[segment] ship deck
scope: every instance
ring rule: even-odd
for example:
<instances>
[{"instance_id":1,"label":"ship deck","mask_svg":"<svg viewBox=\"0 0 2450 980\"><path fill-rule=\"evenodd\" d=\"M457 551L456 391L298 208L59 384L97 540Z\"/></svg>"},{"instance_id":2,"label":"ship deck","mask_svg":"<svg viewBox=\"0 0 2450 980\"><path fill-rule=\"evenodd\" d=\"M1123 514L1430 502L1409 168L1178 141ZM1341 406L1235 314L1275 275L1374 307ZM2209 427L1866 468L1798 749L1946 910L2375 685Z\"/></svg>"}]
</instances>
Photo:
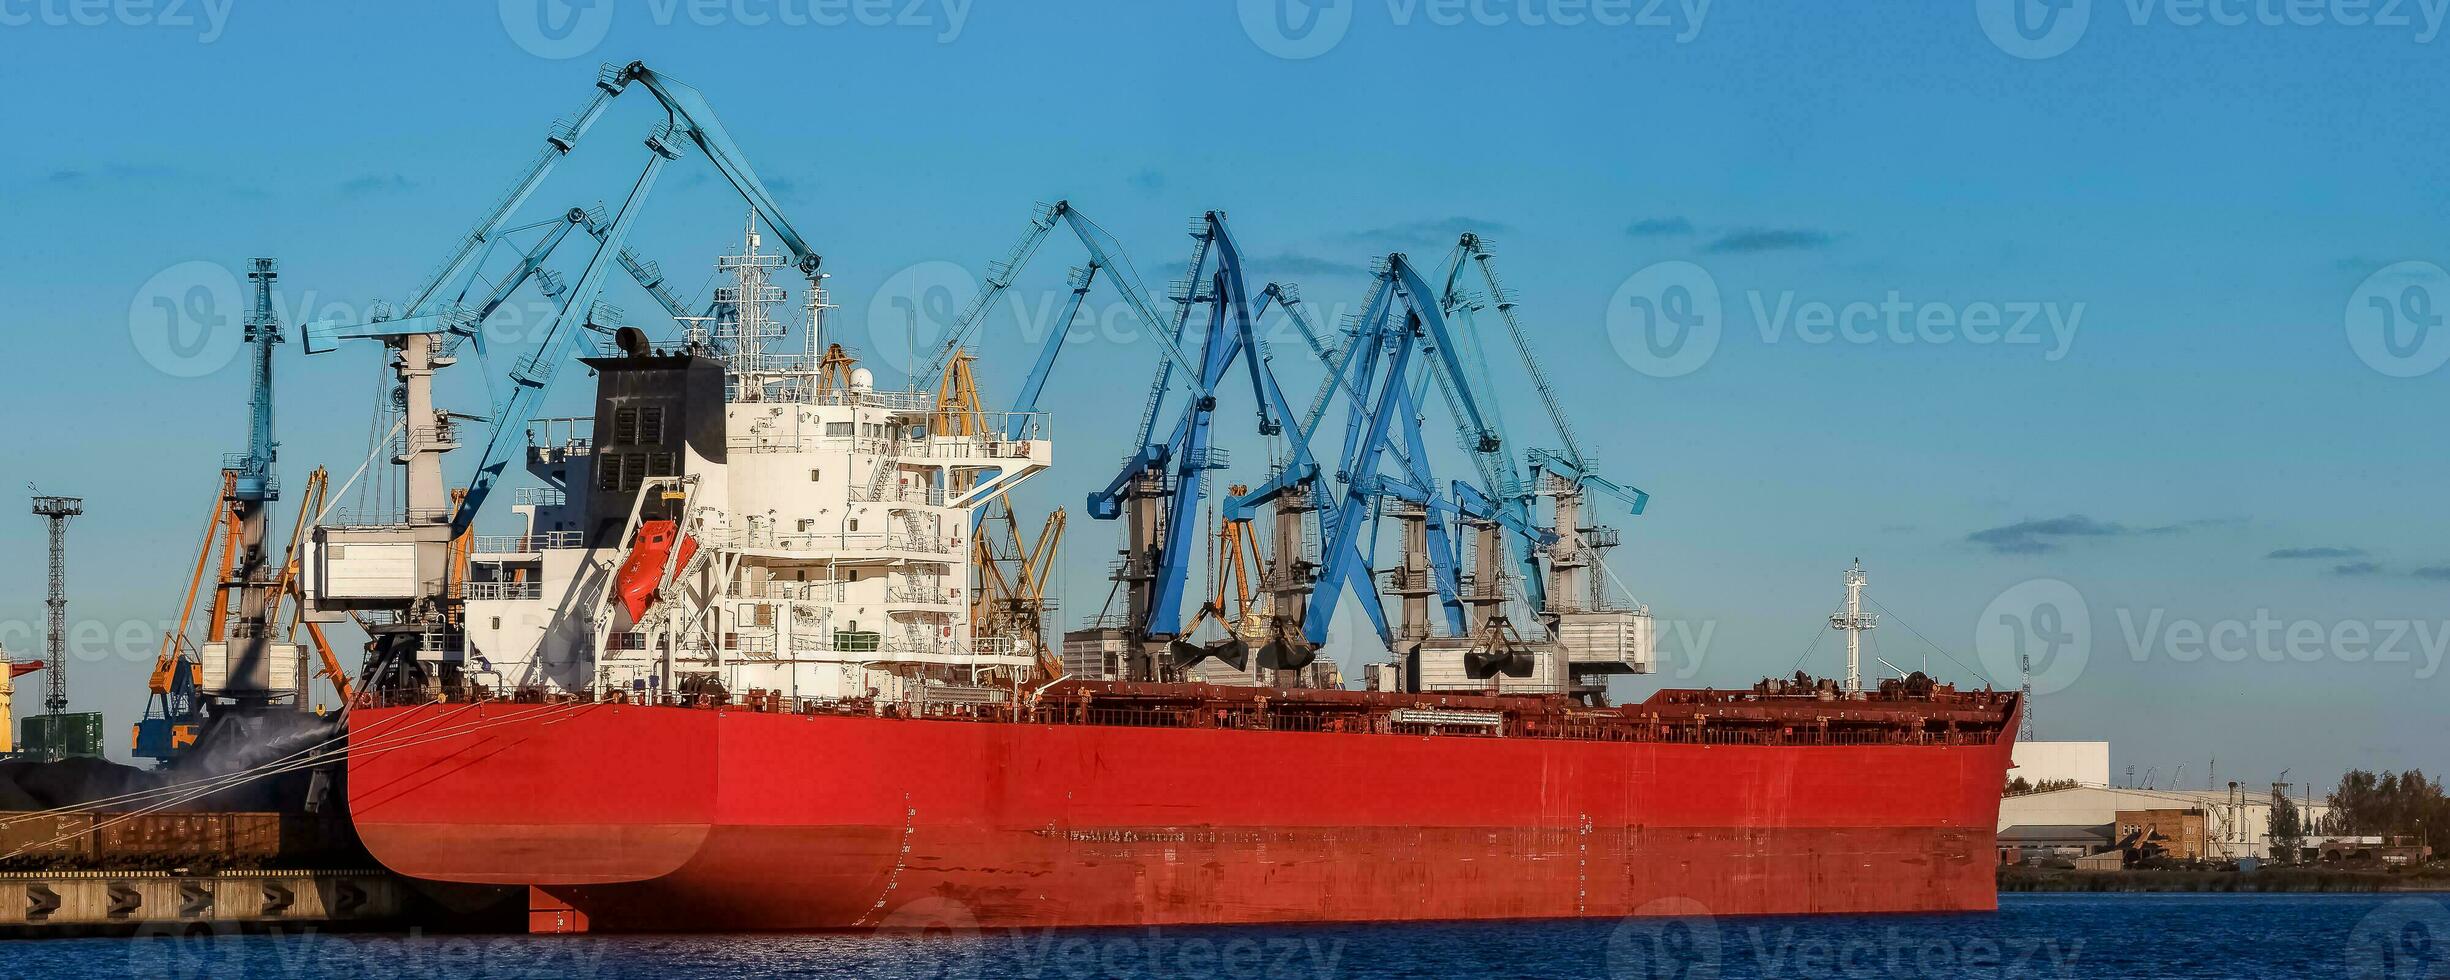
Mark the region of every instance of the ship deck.
<instances>
[{"instance_id":1,"label":"ship deck","mask_svg":"<svg viewBox=\"0 0 2450 980\"><path fill-rule=\"evenodd\" d=\"M1915 690L1894 682L1852 697L1825 690L1795 690L1773 680L1746 690L1666 689L1634 704L1597 708L1563 696L1413 693L1065 679L1034 690L1018 689L1016 703L798 698L772 691L643 699L630 694L598 698L525 692L496 699L518 703L608 703L800 715L868 716L930 722L1023 724L1490 738L1530 738L1607 742L1783 746L1990 745L2010 735L2019 706L2014 691L1959 691L1944 685ZM386 706L421 703L421 699L393 699Z\"/></svg>"}]
</instances>

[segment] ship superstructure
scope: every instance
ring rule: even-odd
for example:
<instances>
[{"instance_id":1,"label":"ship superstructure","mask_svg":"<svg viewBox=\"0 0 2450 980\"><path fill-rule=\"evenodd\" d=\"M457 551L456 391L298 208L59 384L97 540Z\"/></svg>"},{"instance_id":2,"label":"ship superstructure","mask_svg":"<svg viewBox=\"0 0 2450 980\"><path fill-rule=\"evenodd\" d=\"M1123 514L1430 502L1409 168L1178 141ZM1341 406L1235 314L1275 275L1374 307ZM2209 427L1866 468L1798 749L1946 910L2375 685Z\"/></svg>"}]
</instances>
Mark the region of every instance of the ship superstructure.
<instances>
[{"instance_id":1,"label":"ship superstructure","mask_svg":"<svg viewBox=\"0 0 2450 980\"><path fill-rule=\"evenodd\" d=\"M1044 415L942 411L933 392L883 390L836 345L794 355L774 354L768 307L782 291L764 283L754 232L742 254L724 261L738 279L717 296L724 314L713 331L666 352L643 346L583 361L599 377L594 417L539 421L525 463L539 486L515 498L519 534L475 536L468 555L461 651L444 650L435 684L459 675L490 691L534 694L775 692L794 697L876 697L913 700L997 697L1037 667L1030 635L981 636L970 621L970 537L984 504L1049 466L1053 455ZM812 313L826 308L821 290L811 300ZM820 318L810 320L809 337L822 337Z\"/></svg>"}]
</instances>

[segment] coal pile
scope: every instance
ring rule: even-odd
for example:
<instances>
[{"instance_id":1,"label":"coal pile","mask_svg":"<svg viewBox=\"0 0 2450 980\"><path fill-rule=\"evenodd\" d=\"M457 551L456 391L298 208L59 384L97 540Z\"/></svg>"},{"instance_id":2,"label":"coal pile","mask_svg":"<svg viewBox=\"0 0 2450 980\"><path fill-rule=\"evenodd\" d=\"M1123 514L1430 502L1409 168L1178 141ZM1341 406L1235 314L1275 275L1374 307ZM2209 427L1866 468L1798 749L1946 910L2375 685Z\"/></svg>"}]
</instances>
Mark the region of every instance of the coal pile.
<instances>
[{"instance_id":1,"label":"coal pile","mask_svg":"<svg viewBox=\"0 0 2450 980\"><path fill-rule=\"evenodd\" d=\"M0 763L0 812L82 808L111 812L158 808L164 812L221 812L226 811L304 813L338 809L341 766L337 753L344 724L338 716L321 717L303 712L230 713L208 721L195 746L166 770L143 769L99 759L70 759L45 762L14 760ZM312 768L301 764L320 755L329 759Z\"/></svg>"}]
</instances>

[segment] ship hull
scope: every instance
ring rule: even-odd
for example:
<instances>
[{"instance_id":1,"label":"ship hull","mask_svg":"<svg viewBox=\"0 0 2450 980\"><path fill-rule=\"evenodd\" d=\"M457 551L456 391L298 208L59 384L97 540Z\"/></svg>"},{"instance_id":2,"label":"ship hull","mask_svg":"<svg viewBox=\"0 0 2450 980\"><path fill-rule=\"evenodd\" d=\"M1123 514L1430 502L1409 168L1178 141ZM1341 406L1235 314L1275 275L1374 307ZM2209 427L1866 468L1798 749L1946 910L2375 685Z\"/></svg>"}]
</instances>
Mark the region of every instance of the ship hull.
<instances>
[{"instance_id":1,"label":"ship hull","mask_svg":"<svg viewBox=\"0 0 2450 980\"><path fill-rule=\"evenodd\" d=\"M393 871L434 880L532 886L545 904L566 903L593 930L837 929L1415 920L1619 916L1644 912L1735 914L1973 911L1995 908L1993 828L2010 745L1750 746L989 723L595 704L535 705L492 703L357 710L350 761L351 810L364 843Z\"/></svg>"}]
</instances>

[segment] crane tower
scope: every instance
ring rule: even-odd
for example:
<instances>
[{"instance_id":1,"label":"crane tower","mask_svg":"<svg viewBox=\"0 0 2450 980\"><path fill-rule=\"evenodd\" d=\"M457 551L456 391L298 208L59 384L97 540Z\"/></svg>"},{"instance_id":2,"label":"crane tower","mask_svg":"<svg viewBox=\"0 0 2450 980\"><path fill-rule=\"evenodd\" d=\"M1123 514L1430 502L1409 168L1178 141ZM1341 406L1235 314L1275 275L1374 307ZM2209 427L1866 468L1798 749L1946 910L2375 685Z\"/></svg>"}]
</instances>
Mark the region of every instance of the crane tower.
<instances>
[{"instance_id":1,"label":"crane tower","mask_svg":"<svg viewBox=\"0 0 2450 980\"><path fill-rule=\"evenodd\" d=\"M48 669L45 707L56 732L67 705L65 665L66 655L65 529L69 520L83 513L81 498L38 495L32 499L32 513L47 520L49 557L45 656Z\"/></svg>"}]
</instances>

